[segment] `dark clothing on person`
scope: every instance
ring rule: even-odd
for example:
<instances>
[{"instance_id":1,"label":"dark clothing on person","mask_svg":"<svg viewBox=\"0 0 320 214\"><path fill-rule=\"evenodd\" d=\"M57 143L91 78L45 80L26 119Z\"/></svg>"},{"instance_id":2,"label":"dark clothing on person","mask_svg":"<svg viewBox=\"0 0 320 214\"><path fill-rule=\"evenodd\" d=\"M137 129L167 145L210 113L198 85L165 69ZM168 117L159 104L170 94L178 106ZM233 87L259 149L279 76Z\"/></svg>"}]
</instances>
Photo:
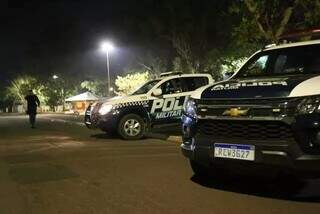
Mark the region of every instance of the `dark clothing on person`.
<instances>
[{"instance_id":1,"label":"dark clothing on person","mask_svg":"<svg viewBox=\"0 0 320 214\"><path fill-rule=\"evenodd\" d=\"M27 114L36 114L37 112L37 107L40 106L40 102L37 96L35 95L27 95L25 98L26 101L27 99Z\"/></svg>"},{"instance_id":2,"label":"dark clothing on person","mask_svg":"<svg viewBox=\"0 0 320 214\"><path fill-rule=\"evenodd\" d=\"M33 128L34 128L36 120L36 114L29 114L29 121L32 127Z\"/></svg>"},{"instance_id":3,"label":"dark clothing on person","mask_svg":"<svg viewBox=\"0 0 320 214\"><path fill-rule=\"evenodd\" d=\"M40 106L40 102L37 96L33 94L29 95L28 94L25 98L26 101L27 99L27 112L26 112L29 116L29 121L31 125L32 128L34 128L35 122L36 121L37 107Z\"/></svg>"}]
</instances>

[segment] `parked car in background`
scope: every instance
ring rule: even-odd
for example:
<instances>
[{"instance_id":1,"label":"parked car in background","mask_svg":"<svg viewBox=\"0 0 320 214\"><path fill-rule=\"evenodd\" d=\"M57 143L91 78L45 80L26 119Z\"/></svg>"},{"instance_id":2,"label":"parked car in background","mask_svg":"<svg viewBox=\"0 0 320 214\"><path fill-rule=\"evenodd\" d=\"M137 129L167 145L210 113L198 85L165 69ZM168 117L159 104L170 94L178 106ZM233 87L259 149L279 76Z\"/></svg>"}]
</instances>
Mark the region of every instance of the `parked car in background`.
<instances>
[{"instance_id":1,"label":"parked car in background","mask_svg":"<svg viewBox=\"0 0 320 214\"><path fill-rule=\"evenodd\" d=\"M187 97L198 88L214 82L211 75L207 74L183 74L165 73L158 79L152 80L146 83L141 87L129 96L112 98L105 101L96 103L88 108L85 114L85 123L88 128L97 128L110 133L118 133L122 138L130 140L142 138L148 131L161 128L163 130L167 128L170 129L177 127L181 129L181 122L182 109Z\"/></svg>"}]
</instances>

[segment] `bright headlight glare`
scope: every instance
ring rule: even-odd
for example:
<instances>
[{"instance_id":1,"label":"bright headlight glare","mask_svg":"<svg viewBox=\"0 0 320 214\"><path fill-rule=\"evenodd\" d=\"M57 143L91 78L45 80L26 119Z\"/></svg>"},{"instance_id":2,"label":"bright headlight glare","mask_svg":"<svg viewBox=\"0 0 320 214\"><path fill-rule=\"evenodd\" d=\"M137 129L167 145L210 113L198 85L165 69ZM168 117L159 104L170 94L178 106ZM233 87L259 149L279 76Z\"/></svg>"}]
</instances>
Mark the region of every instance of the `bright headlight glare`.
<instances>
[{"instance_id":1,"label":"bright headlight glare","mask_svg":"<svg viewBox=\"0 0 320 214\"><path fill-rule=\"evenodd\" d=\"M112 110L112 105L110 104L103 104L99 110L99 114L104 115L108 113Z\"/></svg>"},{"instance_id":2,"label":"bright headlight glare","mask_svg":"<svg viewBox=\"0 0 320 214\"><path fill-rule=\"evenodd\" d=\"M184 113L189 116L193 118L196 118L197 116L197 109L195 101L192 99L188 99L185 104L184 107Z\"/></svg>"},{"instance_id":3,"label":"bright headlight glare","mask_svg":"<svg viewBox=\"0 0 320 214\"><path fill-rule=\"evenodd\" d=\"M298 109L297 110L299 114L307 114L316 113L314 112L320 113L320 97L310 97L302 100L302 102L298 105Z\"/></svg>"}]
</instances>

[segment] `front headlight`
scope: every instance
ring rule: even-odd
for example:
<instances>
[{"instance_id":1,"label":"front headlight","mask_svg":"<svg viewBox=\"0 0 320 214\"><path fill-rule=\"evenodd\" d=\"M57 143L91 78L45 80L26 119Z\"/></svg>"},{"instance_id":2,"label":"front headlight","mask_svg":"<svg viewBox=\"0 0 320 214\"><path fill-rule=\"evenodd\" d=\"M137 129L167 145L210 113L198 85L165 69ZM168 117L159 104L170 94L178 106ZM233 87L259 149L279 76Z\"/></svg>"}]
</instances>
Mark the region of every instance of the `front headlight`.
<instances>
[{"instance_id":1,"label":"front headlight","mask_svg":"<svg viewBox=\"0 0 320 214\"><path fill-rule=\"evenodd\" d=\"M320 113L320 97L310 97L303 99L301 103L298 105L297 112L300 114L307 114L316 113Z\"/></svg>"},{"instance_id":2,"label":"front headlight","mask_svg":"<svg viewBox=\"0 0 320 214\"><path fill-rule=\"evenodd\" d=\"M193 99L189 98L186 102L184 106L184 113L188 116L193 118L197 118L197 107L195 101Z\"/></svg>"},{"instance_id":3,"label":"front headlight","mask_svg":"<svg viewBox=\"0 0 320 214\"><path fill-rule=\"evenodd\" d=\"M99 114L104 115L105 115L111 111L112 109L112 105L110 104L102 104L101 108L99 110Z\"/></svg>"}]
</instances>

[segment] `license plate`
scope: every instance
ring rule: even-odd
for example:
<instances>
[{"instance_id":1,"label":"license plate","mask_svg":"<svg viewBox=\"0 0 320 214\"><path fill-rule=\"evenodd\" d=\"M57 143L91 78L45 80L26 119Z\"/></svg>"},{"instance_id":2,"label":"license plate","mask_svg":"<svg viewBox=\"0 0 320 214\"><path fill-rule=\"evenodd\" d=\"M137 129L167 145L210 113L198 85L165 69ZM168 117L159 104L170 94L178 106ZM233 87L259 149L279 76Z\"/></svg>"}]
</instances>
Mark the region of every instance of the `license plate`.
<instances>
[{"instance_id":1,"label":"license plate","mask_svg":"<svg viewBox=\"0 0 320 214\"><path fill-rule=\"evenodd\" d=\"M255 147L251 145L233 144L225 144L218 143L214 144L214 157L220 158L235 159L243 160L254 161L255 155Z\"/></svg>"}]
</instances>

